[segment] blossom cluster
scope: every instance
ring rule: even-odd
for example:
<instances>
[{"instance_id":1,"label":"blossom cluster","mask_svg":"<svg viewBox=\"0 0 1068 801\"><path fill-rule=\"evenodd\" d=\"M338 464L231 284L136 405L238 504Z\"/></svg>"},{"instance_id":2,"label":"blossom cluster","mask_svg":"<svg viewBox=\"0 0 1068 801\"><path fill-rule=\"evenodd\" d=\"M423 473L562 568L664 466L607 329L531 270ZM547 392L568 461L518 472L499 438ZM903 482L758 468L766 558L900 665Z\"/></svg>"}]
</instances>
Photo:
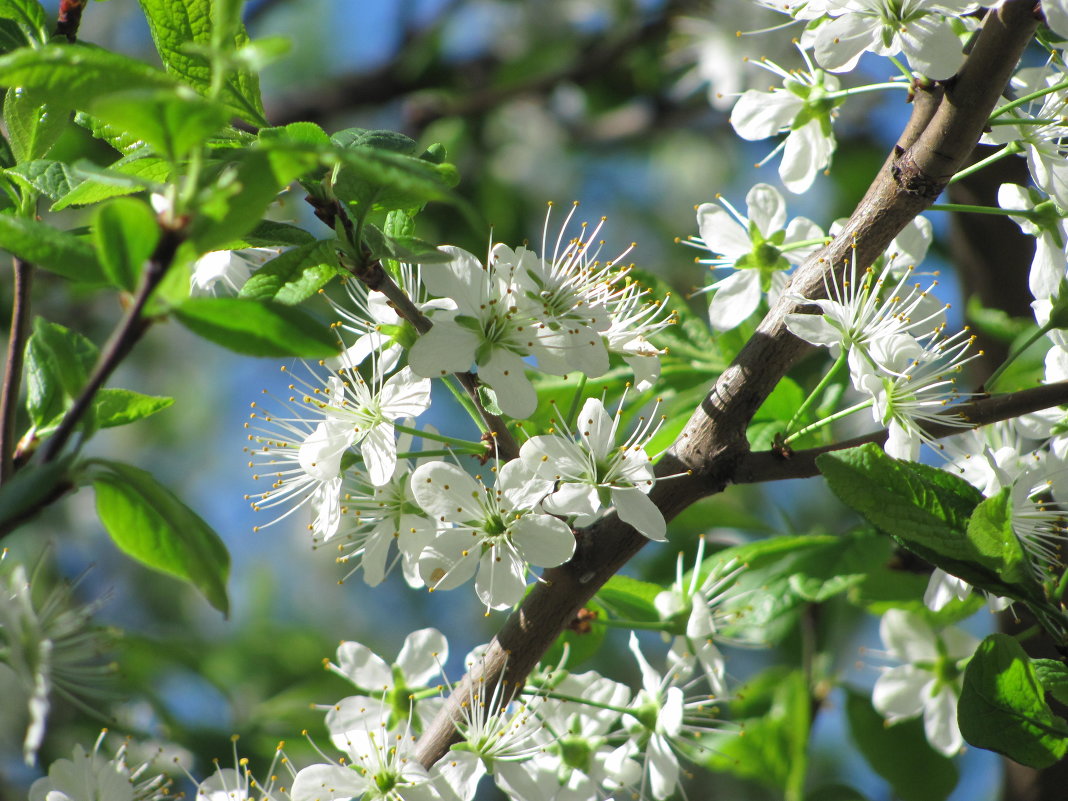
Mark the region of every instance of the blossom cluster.
<instances>
[{"instance_id":1,"label":"blossom cluster","mask_svg":"<svg viewBox=\"0 0 1068 801\"><path fill-rule=\"evenodd\" d=\"M612 417L600 397L590 397L557 420L550 432L528 438L513 461L497 460L495 430L476 443L443 435L418 420L431 406L431 378L452 382L455 374L470 374L477 383L479 411L496 410L516 420L536 414L540 399L528 372L596 378L609 371L613 354L632 369L638 390L649 388L657 376L660 351L648 338L673 320L660 301L652 301L619 259L599 261L598 225L566 240L567 223L545 259L526 247L492 246L486 265L459 247L441 247L442 261L422 269L402 264L395 283L429 324L422 335L380 293L349 285L346 299L334 302L342 335L357 335L337 358L307 367L307 376L295 380L279 411L265 412L255 405L250 424L250 466L271 488L251 498L255 509L281 509L275 521L308 506L315 542L338 544L341 559L374 586L399 562L410 585L445 591L475 579L476 594L487 608L505 609L521 599L532 567L553 567L570 559L576 546L572 527L586 526L610 508L651 539L664 539L664 517L647 496L656 480L646 446L659 426L654 414L628 437L619 432L623 400ZM458 462L463 454L478 455L486 470L472 477Z\"/></svg>"}]
</instances>

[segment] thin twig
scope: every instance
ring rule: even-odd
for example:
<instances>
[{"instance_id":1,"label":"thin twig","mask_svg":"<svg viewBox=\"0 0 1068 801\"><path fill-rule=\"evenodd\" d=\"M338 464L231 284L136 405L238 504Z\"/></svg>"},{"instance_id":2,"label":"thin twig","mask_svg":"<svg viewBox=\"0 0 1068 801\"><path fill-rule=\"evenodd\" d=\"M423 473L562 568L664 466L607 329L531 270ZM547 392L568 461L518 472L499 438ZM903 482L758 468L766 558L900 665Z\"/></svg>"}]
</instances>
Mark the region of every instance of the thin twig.
<instances>
[{"instance_id":1,"label":"thin twig","mask_svg":"<svg viewBox=\"0 0 1068 801\"><path fill-rule=\"evenodd\" d=\"M57 21L54 36L65 36L70 43L75 43L83 12L87 4L87 0L61 0L58 12Z\"/></svg>"},{"instance_id":2,"label":"thin twig","mask_svg":"<svg viewBox=\"0 0 1068 801\"><path fill-rule=\"evenodd\" d=\"M789 452L788 456L779 451L764 451L747 454L738 463L731 477L731 483L748 484L814 476L819 474L815 459L822 454L846 449L869 443L884 444L889 433L885 428L829 445ZM1045 409L1068 404L1068 380L1010 393L979 399L952 407L953 412L977 427ZM938 439L968 430L956 424L924 425L924 434L933 439Z\"/></svg>"},{"instance_id":3,"label":"thin twig","mask_svg":"<svg viewBox=\"0 0 1068 801\"><path fill-rule=\"evenodd\" d=\"M0 387L0 483L7 481L13 475L13 456L15 445L15 430L25 350L27 342L28 326L30 311L30 289L32 284L33 266L17 257L13 257L13 270L14 280L12 313L2 389Z\"/></svg>"},{"instance_id":4,"label":"thin twig","mask_svg":"<svg viewBox=\"0 0 1068 801\"><path fill-rule=\"evenodd\" d=\"M425 335L434 325L382 266L380 261L365 254L365 264L361 266L345 264L348 260L341 260L347 269L369 289L381 292L390 301L398 315L410 322L420 335ZM470 372L454 373L469 396L493 439L493 450L499 461L508 462L519 455L519 446L503 418L486 410L479 397L477 376ZM338 202L332 214L340 220L351 240L354 235L351 219ZM325 213L321 206L316 206L316 213L322 219Z\"/></svg>"},{"instance_id":5,"label":"thin twig","mask_svg":"<svg viewBox=\"0 0 1068 801\"><path fill-rule=\"evenodd\" d=\"M152 324L152 318L143 317L142 313L151 295L162 280L174 259L175 253L183 239L180 231L164 228L161 238L143 273L132 303L128 308L106 344L84 388L52 435L45 441L40 451L40 463L52 462L57 457L90 407L97 392Z\"/></svg>"}]
</instances>

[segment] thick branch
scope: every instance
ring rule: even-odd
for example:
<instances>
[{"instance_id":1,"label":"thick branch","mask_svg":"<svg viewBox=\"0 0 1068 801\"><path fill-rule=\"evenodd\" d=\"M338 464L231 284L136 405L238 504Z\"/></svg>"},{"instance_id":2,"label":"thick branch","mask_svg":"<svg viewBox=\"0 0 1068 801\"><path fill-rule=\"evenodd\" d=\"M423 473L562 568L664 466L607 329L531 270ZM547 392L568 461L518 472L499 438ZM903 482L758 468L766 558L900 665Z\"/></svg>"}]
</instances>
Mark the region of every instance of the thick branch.
<instances>
[{"instance_id":1,"label":"thick branch","mask_svg":"<svg viewBox=\"0 0 1068 801\"><path fill-rule=\"evenodd\" d=\"M0 389L0 483L8 480L13 472L13 454L15 446L16 417L18 408L24 355L27 342L28 323L30 311L29 297L32 280L33 266L17 257L13 257L14 291L10 329L2 389Z\"/></svg>"},{"instance_id":2,"label":"thick branch","mask_svg":"<svg viewBox=\"0 0 1068 801\"><path fill-rule=\"evenodd\" d=\"M150 297L163 278L173 261L176 251L182 240L180 232L164 228L158 245L141 276L140 283L131 304L106 344L84 388L52 435L45 442L40 451L40 459L43 464L56 459L90 407L97 392L145 333L151 325L152 320L143 316L143 311Z\"/></svg>"},{"instance_id":3,"label":"thick branch","mask_svg":"<svg viewBox=\"0 0 1068 801\"><path fill-rule=\"evenodd\" d=\"M1013 0L989 13L961 74L948 88L933 114L925 103L916 106L904 146L879 174L838 238L800 267L791 284L792 292L807 298L823 297L826 279L840 280L840 272L855 256L859 267L868 267L905 225L930 204L974 148L986 120L1035 28L1032 0ZM803 309L784 293L690 419L674 446L657 465L657 476L686 473L678 478L659 481L650 496L668 519L699 498L722 490L748 452L745 431L753 414L790 367L812 347L788 333L784 315ZM612 515L578 533L580 547L570 564L550 570L510 617L487 649L485 660L460 683L417 744L417 757L427 767L442 757L455 738L461 703L470 697L474 681L492 687L502 680L517 689L548 647L601 585L642 547L647 540Z\"/></svg>"}]
</instances>

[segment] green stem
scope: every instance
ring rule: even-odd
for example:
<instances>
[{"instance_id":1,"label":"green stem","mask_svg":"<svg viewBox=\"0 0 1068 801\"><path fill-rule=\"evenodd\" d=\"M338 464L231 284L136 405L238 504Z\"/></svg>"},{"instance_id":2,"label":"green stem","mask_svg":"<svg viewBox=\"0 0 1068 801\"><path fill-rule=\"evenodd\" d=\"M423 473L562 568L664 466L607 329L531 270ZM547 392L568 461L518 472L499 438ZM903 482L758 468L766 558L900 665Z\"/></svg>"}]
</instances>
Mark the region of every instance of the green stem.
<instances>
[{"instance_id":1,"label":"green stem","mask_svg":"<svg viewBox=\"0 0 1068 801\"><path fill-rule=\"evenodd\" d=\"M823 96L827 99L832 99L843 98L886 89L901 89L910 90L911 78L909 82L896 81L892 81L874 84L828 93Z\"/></svg>"},{"instance_id":2,"label":"green stem","mask_svg":"<svg viewBox=\"0 0 1068 801\"><path fill-rule=\"evenodd\" d=\"M983 387L988 391L994 388L997 381L1004 372L1016 359L1036 342L1056 327L1052 320L1039 328L1018 348L1012 353L1005 360L984 383Z\"/></svg>"},{"instance_id":3,"label":"green stem","mask_svg":"<svg viewBox=\"0 0 1068 801\"><path fill-rule=\"evenodd\" d=\"M582 372L566 417L566 425L569 430L573 429L575 420L579 410L579 406L587 381L587 376Z\"/></svg>"},{"instance_id":4,"label":"green stem","mask_svg":"<svg viewBox=\"0 0 1068 801\"><path fill-rule=\"evenodd\" d=\"M408 433L426 440L431 440L444 443L462 449L466 452L479 453L485 452L486 446L480 442L472 442L468 440L452 437L431 431L394 423L394 428L396 432Z\"/></svg>"},{"instance_id":5,"label":"green stem","mask_svg":"<svg viewBox=\"0 0 1068 801\"><path fill-rule=\"evenodd\" d=\"M992 127L996 126L1017 125L1032 125L1037 126L1054 124L1060 121L1053 118L1030 118L1010 117L1005 119L992 120L988 123Z\"/></svg>"},{"instance_id":6,"label":"green stem","mask_svg":"<svg viewBox=\"0 0 1068 801\"><path fill-rule=\"evenodd\" d=\"M1025 104L1049 94L1068 88L1068 80L1066 80L1016 99L994 110L990 116L991 121L1005 113Z\"/></svg>"},{"instance_id":7,"label":"green stem","mask_svg":"<svg viewBox=\"0 0 1068 801\"><path fill-rule=\"evenodd\" d=\"M809 425L799 430L785 439L783 444L789 444L804 435L820 429L830 424L846 417L856 412L871 407L874 401L872 399L868 399L848 408Z\"/></svg>"},{"instance_id":8,"label":"green stem","mask_svg":"<svg viewBox=\"0 0 1068 801\"><path fill-rule=\"evenodd\" d=\"M938 211L971 213L1006 216L1021 216L1030 219L1035 217L1033 210L1007 209L1003 209L996 207L982 206L966 204L946 203L936 203L927 208L931 211Z\"/></svg>"},{"instance_id":9,"label":"green stem","mask_svg":"<svg viewBox=\"0 0 1068 801\"><path fill-rule=\"evenodd\" d=\"M906 85L910 87L915 77L912 70L903 64L900 60L893 56L890 56L889 59L907 80L908 82Z\"/></svg>"},{"instance_id":10,"label":"green stem","mask_svg":"<svg viewBox=\"0 0 1068 801\"><path fill-rule=\"evenodd\" d=\"M956 183L990 165L1008 156L1015 155L1023 150L1023 146L1019 143L1014 141L1008 144L1001 150L957 172L948 182L950 185Z\"/></svg>"},{"instance_id":11,"label":"green stem","mask_svg":"<svg viewBox=\"0 0 1068 801\"><path fill-rule=\"evenodd\" d=\"M665 631L672 628L663 621L643 621L619 619L610 619L598 620L593 622L603 625L609 628L618 628L640 630Z\"/></svg>"},{"instance_id":12,"label":"green stem","mask_svg":"<svg viewBox=\"0 0 1068 801\"><path fill-rule=\"evenodd\" d=\"M471 398L461 387L457 386L458 380L451 374L443 378L443 381L455 398L466 411L479 428L482 433L486 433L490 430L483 417L479 412Z\"/></svg>"},{"instance_id":13,"label":"green stem","mask_svg":"<svg viewBox=\"0 0 1068 801\"><path fill-rule=\"evenodd\" d=\"M457 453L457 449L431 449L427 450L398 452L397 459L403 459L429 457L448 457L453 456ZM485 445L480 444L478 451L473 450L468 452L477 455L482 455L486 450Z\"/></svg>"},{"instance_id":14,"label":"green stem","mask_svg":"<svg viewBox=\"0 0 1068 801\"><path fill-rule=\"evenodd\" d=\"M797 422L823 394L828 386L835 380L847 364L848 353L844 348L838 358L827 373L823 376L817 385L797 410L787 425L786 432L791 431Z\"/></svg>"},{"instance_id":15,"label":"green stem","mask_svg":"<svg viewBox=\"0 0 1068 801\"><path fill-rule=\"evenodd\" d=\"M780 252L784 252L814 245L826 245L832 240L828 237L820 237L811 239L787 243L777 248Z\"/></svg>"},{"instance_id":16,"label":"green stem","mask_svg":"<svg viewBox=\"0 0 1068 801\"><path fill-rule=\"evenodd\" d=\"M593 708L615 712L621 714L625 714L633 710L624 707L620 707L597 702L582 697L550 691L547 692L534 687L525 686L519 694L534 697L549 698L555 700L580 704Z\"/></svg>"}]
</instances>

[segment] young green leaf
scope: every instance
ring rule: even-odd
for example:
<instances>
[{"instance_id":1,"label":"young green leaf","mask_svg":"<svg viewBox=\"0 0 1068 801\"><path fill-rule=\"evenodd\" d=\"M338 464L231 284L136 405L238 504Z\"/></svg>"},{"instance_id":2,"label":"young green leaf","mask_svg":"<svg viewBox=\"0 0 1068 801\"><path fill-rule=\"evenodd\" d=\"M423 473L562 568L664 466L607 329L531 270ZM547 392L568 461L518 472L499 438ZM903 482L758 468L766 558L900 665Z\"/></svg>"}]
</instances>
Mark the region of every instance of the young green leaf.
<instances>
[{"instance_id":1,"label":"young green leaf","mask_svg":"<svg viewBox=\"0 0 1068 801\"><path fill-rule=\"evenodd\" d=\"M69 404L81 391L99 355L97 347L87 338L62 326L38 317L34 320L33 332L28 341L25 367L27 388L27 410L34 426L38 429L46 429L65 411Z\"/></svg>"},{"instance_id":2,"label":"young green leaf","mask_svg":"<svg viewBox=\"0 0 1068 801\"><path fill-rule=\"evenodd\" d=\"M65 107L47 103L39 90L25 87L12 87L4 94L3 115L13 155L18 163L36 160L46 155L58 139L69 122L69 110Z\"/></svg>"},{"instance_id":3,"label":"young green leaf","mask_svg":"<svg viewBox=\"0 0 1068 801\"><path fill-rule=\"evenodd\" d=\"M7 214L0 214L0 247L25 261L79 283L90 284L104 283L105 279L91 246L84 240L40 222Z\"/></svg>"},{"instance_id":4,"label":"young green leaf","mask_svg":"<svg viewBox=\"0 0 1068 801\"><path fill-rule=\"evenodd\" d=\"M168 397L144 395L130 390L114 388L103 388L96 393L94 400L98 428L110 428L129 424L154 414L173 405L175 399Z\"/></svg>"},{"instance_id":5,"label":"young green leaf","mask_svg":"<svg viewBox=\"0 0 1068 801\"><path fill-rule=\"evenodd\" d=\"M239 293L238 297L256 300L270 300L287 305L296 305L313 296L337 274L336 240L324 240L301 245L278 256L265 264L250 277Z\"/></svg>"},{"instance_id":6,"label":"young green leaf","mask_svg":"<svg viewBox=\"0 0 1068 801\"><path fill-rule=\"evenodd\" d=\"M1068 704L1068 667L1061 661L1050 659L1033 659L1032 664L1038 678L1044 690L1050 694L1061 704Z\"/></svg>"},{"instance_id":7,"label":"young green leaf","mask_svg":"<svg viewBox=\"0 0 1068 801\"><path fill-rule=\"evenodd\" d=\"M226 615L229 608L226 586L229 572L229 554L218 534L198 515L147 472L124 463L96 460L91 467L90 478L95 490L98 515L109 535L120 549L146 566L190 583L200 591L211 605Z\"/></svg>"},{"instance_id":8,"label":"young green leaf","mask_svg":"<svg viewBox=\"0 0 1068 801\"><path fill-rule=\"evenodd\" d=\"M99 208L94 218L93 238L103 270L114 286L130 291L135 289L144 263L150 258L160 237L160 230L154 212L142 201L132 198L118 198Z\"/></svg>"},{"instance_id":9,"label":"young green leaf","mask_svg":"<svg viewBox=\"0 0 1068 801\"><path fill-rule=\"evenodd\" d=\"M137 89L113 94L99 99L92 104L91 112L101 120L147 143L160 155L173 162L178 162L226 126L230 118L230 111L224 106L201 97L190 90L179 87L178 91Z\"/></svg>"},{"instance_id":10,"label":"young green leaf","mask_svg":"<svg viewBox=\"0 0 1068 801\"><path fill-rule=\"evenodd\" d=\"M47 19L43 8L37 0L0 0L0 18L10 19L16 22L27 37L42 44L48 41L49 36Z\"/></svg>"},{"instance_id":11,"label":"young green leaf","mask_svg":"<svg viewBox=\"0 0 1068 801\"><path fill-rule=\"evenodd\" d=\"M295 308L278 304L237 298L201 298L191 298L174 308L173 312L179 321L196 334L236 352L254 356L269 357L298 356L312 358L321 358L336 355L339 347L335 334L326 326L307 314Z\"/></svg>"},{"instance_id":12,"label":"young green leaf","mask_svg":"<svg viewBox=\"0 0 1068 801\"><path fill-rule=\"evenodd\" d=\"M138 0L148 20L152 37L166 70L206 96L212 90L212 66L209 54L216 54L220 62L233 65L229 52L248 43L248 36L239 22L235 29L224 19L217 34L212 0ZM245 66L229 70L218 99L243 119L258 127L266 124L257 75Z\"/></svg>"},{"instance_id":13,"label":"young green leaf","mask_svg":"<svg viewBox=\"0 0 1068 801\"><path fill-rule=\"evenodd\" d=\"M55 200L69 193L73 188L84 179L78 175L64 162L39 159L20 164L5 170L6 174L13 177L24 186Z\"/></svg>"},{"instance_id":14,"label":"young green leaf","mask_svg":"<svg viewBox=\"0 0 1068 801\"><path fill-rule=\"evenodd\" d=\"M965 670L963 687L958 708L958 721L962 735L972 745L1000 753L1024 765L1038 769L1049 767L1063 758L1068 751L1068 723L1054 714L1046 702L1036 671L1025 651L1015 639L1005 634L995 633L983 640Z\"/></svg>"},{"instance_id":15,"label":"young green leaf","mask_svg":"<svg viewBox=\"0 0 1068 801\"><path fill-rule=\"evenodd\" d=\"M847 690L846 713L853 741L873 769L890 783L896 795L904 801L943 801L954 789L958 780L958 773L953 761L932 748L927 741L922 722L919 718L903 721L887 726L885 720L873 707L868 696Z\"/></svg>"},{"instance_id":16,"label":"young green leaf","mask_svg":"<svg viewBox=\"0 0 1068 801\"><path fill-rule=\"evenodd\" d=\"M96 99L121 91L136 89L170 88L175 86L174 80L162 72L144 63L116 53L79 44L47 45L38 49L27 48L0 57L0 86L19 87L32 92L38 102L55 106L57 111L64 109L87 109Z\"/></svg>"},{"instance_id":17,"label":"young green leaf","mask_svg":"<svg viewBox=\"0 0 1068 801\"><path fill-rule=\"evenodd\" d=\"M606 607L623 617L634 620L657 621L661 618L654 604L655 598L663 589L660 585L638 580L627 576L615 575L610 578L597 593L596 598Z\"/></svg>"},{"instance_id":18,"label":"young green leaf","mask_svg":"<svg viewBox=\"0 0 1068 801\"><path fill-rule=\"evenodd\" d=\"M58 199L52 206L53 212L72 206L91 205L109 198L131 194L167 182L173 170L172 165L164 159L147 156L141 151L120 159L107 168L91 166L84 162L76 162L73 168L74 173L84 179L67 194Z\"/></svg>"}]
</instances>

